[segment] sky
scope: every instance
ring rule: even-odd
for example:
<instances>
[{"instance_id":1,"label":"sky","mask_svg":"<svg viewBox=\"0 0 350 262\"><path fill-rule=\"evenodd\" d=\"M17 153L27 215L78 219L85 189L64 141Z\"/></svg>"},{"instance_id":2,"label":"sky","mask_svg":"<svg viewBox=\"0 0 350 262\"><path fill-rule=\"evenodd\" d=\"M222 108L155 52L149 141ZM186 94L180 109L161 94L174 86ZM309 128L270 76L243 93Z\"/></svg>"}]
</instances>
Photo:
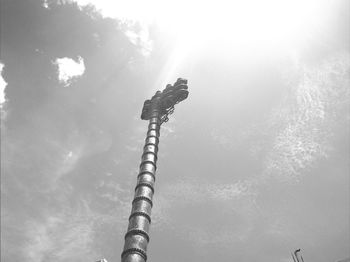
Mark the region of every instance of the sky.
<instances>
[{"instance_id":1,"label":"sky","mask_svg":"<svg viewBox=\"0 0 350 262\"><path fill-rule=\"evenodd\" d=\"M300 247L304 261L331 262L350 261L349 210L350 106L350 74L349 3L345 0L192 1L107 1L1 0L0 106L1 114L1 261L22 262L94 261L104 258L109 262L120 260L147 126L147 122L140 119L143 102L179 77L188 78L189 98L177 105L168 123L162 124L148 257L151 262L178 262L241 261L292 262L291 253Z\"/></svg>"}]
</instances>

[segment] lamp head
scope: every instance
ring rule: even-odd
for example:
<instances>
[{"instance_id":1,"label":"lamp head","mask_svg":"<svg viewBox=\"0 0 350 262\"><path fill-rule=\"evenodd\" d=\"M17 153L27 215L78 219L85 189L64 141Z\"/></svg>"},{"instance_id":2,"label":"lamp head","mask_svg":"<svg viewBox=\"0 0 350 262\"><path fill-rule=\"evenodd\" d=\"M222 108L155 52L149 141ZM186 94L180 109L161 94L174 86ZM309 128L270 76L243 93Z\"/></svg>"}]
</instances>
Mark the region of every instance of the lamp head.
<instances>
[{"instance_id":1,"label":"lamp head","mask_svg":"<svg viewBox=\"0 0 350 262\"><path fill-rule=\"evenodd\" d=\"M146 100L142 110L141 119L146 120L150 119L151 108L153 103L157 103L158 110L160 111L161 116L168 114L169 111L172 110L175 105L176 104L184 100L188 97L188 90L187 79L178 78L176 82L172 85L168 84L162 92L158 91L156 93L150 100Z\"/></svg>"}]
</instances>

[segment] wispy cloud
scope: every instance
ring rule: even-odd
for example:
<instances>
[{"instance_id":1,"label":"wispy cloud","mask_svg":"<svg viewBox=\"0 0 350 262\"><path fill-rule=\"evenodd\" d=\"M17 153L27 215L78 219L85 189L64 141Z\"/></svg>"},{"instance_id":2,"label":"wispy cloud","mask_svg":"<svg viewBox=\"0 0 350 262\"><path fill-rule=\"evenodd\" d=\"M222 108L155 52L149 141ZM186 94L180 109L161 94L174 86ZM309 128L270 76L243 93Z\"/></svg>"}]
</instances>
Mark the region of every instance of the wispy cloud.
<instances>
[{"instance_id":1,"label":"wispy cloud","mask_svg":"<svg viewBox=\"0 0 350 262\"><path fill-rule=\"evenodd\" d=\"M228 150L239 148L250 153L250 157L259 159L260 155L263 160L264 169L263 174L268 175L275 174L281 179L298 179L301 173L314 165L320 160L328 157L332 150L332 139L336 125L346 125L349 120L349 103L350 99L349 76L350 61L348 53L341 53L329 58L317 65L308 65L295 58L292 66L282 72L284 83L286 83L284 94L280 103L272 109L271 113L265 115L263 120L251 125L238 128L228 124L224 124L212 129L211 136L215 143Z\"/></svg>"},{"instance_id":2,"label":"wispy cloud","mask_svg":"<svg viewBox=\"0 0 350 262\"><path fill-rule=\"evenodd\" d=\"M174 183L162 185L160 191L156 193L155 200L157 203L154 208L152 216L154 217L154 221L153 226L161 227L165 225L169 226L172 222L170 217L168 217L171 209L173 209L175 205L179 207L202 206L203 204L214 203L218 205L230 203L229 208L231 210L235 210L235 206L241 201L247 201L254 205L254 198L256 197L255 182L251 180L237 181L231 184L211 184L207 182L201 182L190 180L181 180Z\"/></svg>"},{"instance_id":3,"label":"wispy cloud","mask_svg":"<svg viewBox=\"0 0 350 262\"><path fill-rule=\"evenodd\" d=\"M91 257L97 257L94 253L94 248L92 247L96 232L94 226L97 218L95 214L84 205L79 208L74 210L66 210L65 212L49 214L40 220L30 220L25 223L24 232L27 240L22 250L27 261L37 261L42 262L50 260L61 261L67 260L67 258L77 261L86 261L91 259Z\"/></svg>"},{"instance_id":4,"label":"wispy cloud","mask_svg":"<svg viewBox=\"0 0 350 262\"><path fill-rule=\"evenodd\" d=\"M226 183L224 184L213 184L206 182L201 182L189 180L184 181L179 181L176 183L163 186L162 192L166 192L166 197L168 202L177 201L183 201L189 203L188 200L191 199L191 203L201 202L209 200L220 201L225 201L239 198L245 196L249 196L254 195L253 188L254 182L247 180L242 181L240 180L235 182L231 184ZM178 196L183 196L179 200Z\"/></svg>"},{"instance_id":5,"label":"wispy cloud","mask_svg":"<svg viewBox=\"0 0 350 262\"><path fill-rule=\"evenodd\" d=\"M281 177L288 178L300 176L301 171L314 165L316 161L327 157L332 148L331 143L331 139L334 134L332 127L338 122L342 122L344 118L349 118L349 114L346 110L350 98L348 70L350 66L349 61L348 54L340 54L324 62L319 66L314 67L301 65L297 62L294 71L286 73L286 82L290 82L289 86L292 96L288 95L282 102L280 107L276 109L271 119L271 123L275 130L280 130L277 134L270 152L266 158L266 172L270 174L277 174ZM344 115L336 115L336 112L344 112Z\"/></svg>"},{"instance_id":6,"label":"wispy cloud","mask_svg":"<svg viewBox=\"0 0 350 262\"><path fill-rule=\"evenodd\" d=\"M348 258L337 261L338 262L350 262L350 257Z\"/></svg>"}]
</instances>

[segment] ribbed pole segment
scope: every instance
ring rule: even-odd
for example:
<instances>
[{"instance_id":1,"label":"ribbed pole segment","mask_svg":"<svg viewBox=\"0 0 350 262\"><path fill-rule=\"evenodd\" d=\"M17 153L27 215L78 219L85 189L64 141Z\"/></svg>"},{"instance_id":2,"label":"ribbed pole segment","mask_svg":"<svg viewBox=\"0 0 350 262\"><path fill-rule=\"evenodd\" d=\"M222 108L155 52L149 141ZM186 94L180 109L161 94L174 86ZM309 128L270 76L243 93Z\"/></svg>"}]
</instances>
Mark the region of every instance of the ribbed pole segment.
<instances>
[{"instance_id":1,"label":"ribbed pole segment","mask_svg":"<svg viewBox=\"0 0 350 262\"><path fill-rule=\"evenodd\" d=\"M147 258L147 247L149 240L149 229L151 222L151 210L153 205L152 198L153 200L155 178L157 157L161 122L160 118L160 114L158 106L159 102L159 98L155 98L152 105L151 113L151 117L149 121L148 129L142 156L141 161L134 198L132 204L132 208L127 231L125 235L125 245L121 256L122 258L122 262L146 262Z\"/></svg>"}]
</instances>

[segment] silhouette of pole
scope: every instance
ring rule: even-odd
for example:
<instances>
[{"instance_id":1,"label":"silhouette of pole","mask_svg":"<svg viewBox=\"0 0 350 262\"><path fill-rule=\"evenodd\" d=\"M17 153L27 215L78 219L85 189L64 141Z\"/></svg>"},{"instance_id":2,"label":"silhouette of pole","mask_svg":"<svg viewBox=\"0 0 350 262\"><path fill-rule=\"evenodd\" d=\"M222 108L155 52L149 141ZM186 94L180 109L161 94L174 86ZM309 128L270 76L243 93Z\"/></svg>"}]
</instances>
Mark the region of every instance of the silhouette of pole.
<instances>
[{"instance_id":1,"label":"silhouette of pole","mask_svg":"<svg viewBox=\"0 0 350 262\"><path fill-rule=\"evenodd\" d=\"M132 207L127 230L124 247L121 257L122 262L146 262L147 258L147 247L150 240L149 234L149 230L151 222L151 211L153 204L153 199L158 149L161 124L168 121L168 115L174 112L174 105L187 98L188 94L187 80L179 78L174 85L168 85L162 92L158 91L150 100L146 100L142 110L141 119L145 120L149 120L149 123L138 175L134 198L132 202Z\"/></svg>"},{"instance_id":2,"label":"silhouette of pole","mask_svg":"<svg viewBox=\"0 0 350 262\"><path fill-rule=\"evenodd\" d=\"M304 262L303 258L300 254L301 261L299 259L298 253L300 253L301 249L298 249L294 251L294 255L292 254L293 261L296 262Z\"/></svg>"}]
</instances>

